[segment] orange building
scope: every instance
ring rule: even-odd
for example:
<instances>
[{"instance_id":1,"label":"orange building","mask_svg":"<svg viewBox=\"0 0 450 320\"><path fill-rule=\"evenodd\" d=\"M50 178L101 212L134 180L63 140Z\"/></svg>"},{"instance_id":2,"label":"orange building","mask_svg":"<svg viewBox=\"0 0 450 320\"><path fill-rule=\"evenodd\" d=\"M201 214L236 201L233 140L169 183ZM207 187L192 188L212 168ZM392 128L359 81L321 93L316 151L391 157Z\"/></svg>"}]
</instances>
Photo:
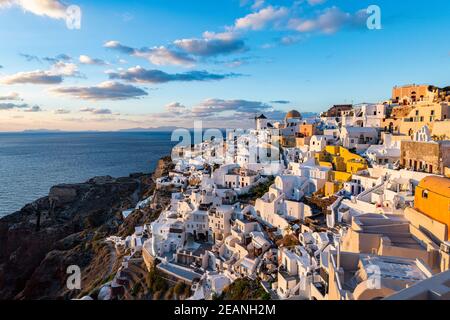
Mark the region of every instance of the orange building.
<instances>
[{"instance_id":1,"label":"orange building","mask_svg":"<svg viewBox=\"0 0 450 320\"><path fill-rule=\"evenodd\" d=\"M317 134L317 129L315 124L303 124L299 126L299 129L297 133L296 131L295 137L296 143L296 147L300 147L302 146L309 145L312 136L316 134Z\"/></svg>"},{"instance_id":2,"label":"orange building","mask_svg":"<svg viewBox=\"0 0 450 320\"><path fill-rule=\"evenodd\" d=\"M434 220L446 225L447 227L448 236L450 237L450 180L449 178L434 176L429 176L421 180L415 191L415 209L419 211Z\"/></svg>"},{"instance_id":3,"label":"orange building","mask_svg":"<svg viewBox=\"0 0 450 320\"><path fill-rule=\"evenodd\" d=\"M406 98L412 102L424 100L431 93L429 89L429 85L416 85L414 84L412 85L399 86L399 87L395 86L392 91L392 100L399 102L403 102Z\"/></svg>"},{"instance_id":4,"label":"orange building","mask_svg":"<svg viewBox=\"0 0 450 320\"><path fill-rule=\"evenodd\" d=\"M306 137L310 137L316 134L316 126L313 124L301 124L299 128L299 133Z\"/></svg>"}]
</instances>

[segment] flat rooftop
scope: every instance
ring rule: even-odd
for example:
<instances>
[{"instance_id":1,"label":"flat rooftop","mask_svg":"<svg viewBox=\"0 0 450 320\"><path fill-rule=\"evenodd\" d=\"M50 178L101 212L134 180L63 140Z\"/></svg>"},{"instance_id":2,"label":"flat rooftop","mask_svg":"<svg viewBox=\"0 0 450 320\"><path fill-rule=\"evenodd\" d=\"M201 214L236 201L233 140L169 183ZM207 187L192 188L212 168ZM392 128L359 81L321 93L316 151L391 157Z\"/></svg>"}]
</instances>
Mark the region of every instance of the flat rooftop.
<instances>
[{"instance_id":1,"label":"flat rooftop","mask_svg":"<svg viewBox=\"0 0 450 320\"><path fill-rule=\"evenodd\" d=\"M373 265L380 269L380 276L383 278L389 278L399 280L419 281L424 280L428 278L426 274L418 267L416 261L408 259L403 259L395 257L377 256L368 256L360 258L360 262L365 270L373 270Z\"/></svg>"},{"instance_id":2,"label":"flat rooftop","mask_svg":"<svg viewBox=\"0 0 450 320\"><path fill-rule=\"evenodd\" d=\"M200 279L202 275L179 265L171 263L161 263L157 265L158 269L175 277L190 282L192 282L197 279Z\"/></svg>"}]
</instances>

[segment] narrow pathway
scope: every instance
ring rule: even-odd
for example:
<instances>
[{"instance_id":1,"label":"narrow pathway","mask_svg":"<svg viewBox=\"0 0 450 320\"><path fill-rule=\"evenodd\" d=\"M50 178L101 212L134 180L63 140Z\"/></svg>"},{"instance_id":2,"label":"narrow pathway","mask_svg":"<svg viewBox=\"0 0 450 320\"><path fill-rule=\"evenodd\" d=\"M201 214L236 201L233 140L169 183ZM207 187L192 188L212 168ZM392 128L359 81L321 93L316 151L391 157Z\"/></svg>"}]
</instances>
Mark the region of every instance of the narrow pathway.
<instances>
[{"instance_id":1,"label":"narrow pathway","mask_svg":"<svg viewBox=\"0 0 450 320\"><path fill-rule=\"evenodd\" d=\"M109 241L105 241L105 242L107 245L110 252L109 267L108 273L110 276L113 271L114 265L116 264L117 260L117 254L116 252L115 245Z\"/></svg>"}]
</instances>

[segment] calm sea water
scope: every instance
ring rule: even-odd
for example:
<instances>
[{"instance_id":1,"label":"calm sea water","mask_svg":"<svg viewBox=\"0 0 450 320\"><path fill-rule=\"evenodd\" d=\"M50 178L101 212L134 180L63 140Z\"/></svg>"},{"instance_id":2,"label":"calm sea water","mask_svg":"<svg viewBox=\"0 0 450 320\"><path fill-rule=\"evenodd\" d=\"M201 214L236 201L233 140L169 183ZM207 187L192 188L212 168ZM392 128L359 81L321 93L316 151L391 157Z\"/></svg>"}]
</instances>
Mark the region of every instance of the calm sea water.
<instances>
[{"instance_id":1,"label":"calm sea water","mask_svg":"<svg viewBox=\"0 0 450 320\"><path fill-rule=\"evenodd\" d=\"M48 194L50 187L62 183L74 183L83 182L94 176L109 175L115 177L127 176L134 172L152 172L159 158L169 154L175 143L170 141L171 133L167 132L142 132L123 133L0 133L0 217L15 212L28 203Z\"/></svg>"}]
</instances>

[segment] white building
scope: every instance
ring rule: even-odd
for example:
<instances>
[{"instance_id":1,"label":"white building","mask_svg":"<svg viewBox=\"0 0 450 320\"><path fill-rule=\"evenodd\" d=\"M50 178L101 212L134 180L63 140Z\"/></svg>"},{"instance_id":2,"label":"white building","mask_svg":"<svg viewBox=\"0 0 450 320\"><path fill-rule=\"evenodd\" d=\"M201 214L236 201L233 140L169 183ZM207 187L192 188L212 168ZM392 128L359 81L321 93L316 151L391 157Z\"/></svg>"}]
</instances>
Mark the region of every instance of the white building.
<instances>
[{"instance_id":1,"label":"white building","mask_svg":"<svg viewBox=\"0 0 450 320\"><path fill-rule=\"evenodd\" d=\"M352 110L346 111L343 112L342 121L342 126L368 127L377 128L381 128L383 118L385 117L387 108L385 104L368 104L364 103L364 104L355 105Z\"/></svg>"},{"instance_id":2,"label":"white building","mask_svg":"<svg viewBox=\"0 0 450 320\"><path fill-rule=\"evenodd\" d=\"M306 296L307 283L309 274L317 267L317 263L314 258L310 256L303 246L297 246L293 248L281 248L279 251L279 268L277 286L277 293L281 299L285 299L294 296Z\"/></svg>"},{"instance_id":3,"label":"white building","mask_svg":"<svg viewBox=\"0 0 450 320\"><path fill-rule=\"evenodd\" d=\"M384 140L382 145L372 145L366 150L365 155L369 161L373 165L378 165L385 166L389 168L393 168L399 164L401 153L401 140L393 140L391 134L384 134Z\"/></svg>"},{"instance_id":4,"label":"white building","mask_svg":"<svg viewBox=\"0 0 450 320\"><path fill-rule=\"evenodd\" d=\"M378 144L378 130L374 128L370 127L352 127L346 126L341 129L340 139L342 146L348 149L356 148L358 151L365 150L371 146L369 145Z\"/></svg>"},{"instance_id":5,"label":"white building","mask_svg":"<svg viewBox=\"0 0 450 320\"><path fill-rule=\"evenodd\" d=\"M208 227L210 232L209 235L213 242L220 240L222 240L231 234L231 222L234 211L234 207L230 205L221 205L219 206L215 206L209 209L208 214Z\"/></svg>"},{"instance_id":6,"label":"white building","mask_svg":"<svg viewBox=\"0 0 450 320\"><path fill-rule=\"evenodd\" d=\"M336 143L336 138L332 135L313 135L311 138L309 146L309 150L312 152L320 152L324 150L327 145L335 145Z\"/></svg>"}]
</instances>

